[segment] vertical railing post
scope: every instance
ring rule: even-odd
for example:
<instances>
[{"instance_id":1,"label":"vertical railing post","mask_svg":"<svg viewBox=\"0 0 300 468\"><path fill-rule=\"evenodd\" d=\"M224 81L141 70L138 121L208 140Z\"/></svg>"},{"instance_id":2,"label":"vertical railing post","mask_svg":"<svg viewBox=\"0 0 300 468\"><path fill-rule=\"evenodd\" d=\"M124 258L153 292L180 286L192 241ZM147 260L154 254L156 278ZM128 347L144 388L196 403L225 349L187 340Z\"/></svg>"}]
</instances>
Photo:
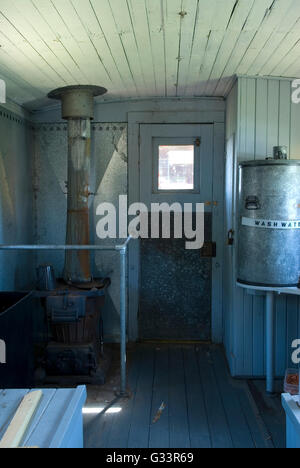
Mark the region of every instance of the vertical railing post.
<instances>
[{"instance_id":1,"label":"vertical railing post","mask_svg":"<svg viewBox=\"0 0 300 468\"><path fill-rule=\"evenodd\" d=\"M266 353L267 387L267 391L269 394L273 394L275 390L274 386L275 376L275 309L275 305L274 292L271 291L266 293Z\"/></svg>"},{"instance_id":2,"label":"vertical railing post","mask_svg":"<svg viewBox=\"0 0 300 468\"><path fill-rule=\"evenodd\" d=\"M121 343L121 383L120 396L126 396L127 388L127 374L126 376L127 362L126 344L127 336L127 290L126 286L127 270L127 246L120 250L120 321Z\"/></svg>"}]
</instances>

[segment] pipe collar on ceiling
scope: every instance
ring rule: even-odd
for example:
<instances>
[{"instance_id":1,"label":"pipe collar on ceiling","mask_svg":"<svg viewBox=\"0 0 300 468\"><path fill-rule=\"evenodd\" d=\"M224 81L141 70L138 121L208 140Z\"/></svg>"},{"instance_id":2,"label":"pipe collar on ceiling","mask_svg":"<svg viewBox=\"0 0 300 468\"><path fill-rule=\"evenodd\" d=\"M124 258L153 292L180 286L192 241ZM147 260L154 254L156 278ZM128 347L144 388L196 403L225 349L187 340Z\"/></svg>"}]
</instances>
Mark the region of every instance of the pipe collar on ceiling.
<instances>
[{"instance_id":1,"label":"pipe collar on ceiling","mask_svg":"<svg viewBox=\"0 0 300 468\"><path fill-rule=\"evenodd\" d=\"M61 100L62 104L62 115L63 119L94 119L94 98L97 96L104 95L107 91L106 89L98 86L84 86L70 86L54 90L48 94L48 98Z\"/></svg>"}]
</instances>

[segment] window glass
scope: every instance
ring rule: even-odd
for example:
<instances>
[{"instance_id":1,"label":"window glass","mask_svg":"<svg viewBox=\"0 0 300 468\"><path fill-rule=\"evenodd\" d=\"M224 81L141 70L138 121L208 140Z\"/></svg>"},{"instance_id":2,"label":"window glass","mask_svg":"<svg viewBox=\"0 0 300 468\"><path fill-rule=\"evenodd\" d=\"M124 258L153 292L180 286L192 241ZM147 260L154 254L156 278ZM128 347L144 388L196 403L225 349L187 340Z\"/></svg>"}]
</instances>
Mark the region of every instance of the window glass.
<instances>
[{"instance_id":1,"label":"window glass","mask_svg":"<svg viewBox=\"0 0 300 468\"><path fill-rule=\"evenodd\" d=\"M195 186L194 181L194 167L195 163L194 146L186 146L182 145L178 146L159 146L159 161L158 190L194 190Z\"/></svg>"}]
</instances>

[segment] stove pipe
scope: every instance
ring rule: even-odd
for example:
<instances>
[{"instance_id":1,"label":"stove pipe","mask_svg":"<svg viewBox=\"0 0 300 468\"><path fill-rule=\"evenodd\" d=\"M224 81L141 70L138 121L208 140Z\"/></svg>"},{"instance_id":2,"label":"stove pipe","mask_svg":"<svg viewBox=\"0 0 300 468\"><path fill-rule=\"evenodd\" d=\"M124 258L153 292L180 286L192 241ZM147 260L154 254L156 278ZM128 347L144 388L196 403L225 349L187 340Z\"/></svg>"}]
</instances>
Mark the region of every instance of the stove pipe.
<instances>
[{"instance_id":1,"label":"stove pipe","mask_svg":"<svg viewBox=\"0 0 300 468\"><path fill-rule=\"evenodd\" d=\"M70 87L61 88L51 92L48 97L52 99L57 99L62 101L62 117L68 121L68 181L67 185L68 197L67 228L66 245L90 245L89 207L90 185L89 186L90 172L91 148L91 121L94 117L94 97L105 94L107 90L101 87L95 86L68 86ZM90 262L90 252L86 251L67 251L65 257L64 278L67 283L77 284L88 283L92 281L91 267Z\"/></svg>"}]
</instances>

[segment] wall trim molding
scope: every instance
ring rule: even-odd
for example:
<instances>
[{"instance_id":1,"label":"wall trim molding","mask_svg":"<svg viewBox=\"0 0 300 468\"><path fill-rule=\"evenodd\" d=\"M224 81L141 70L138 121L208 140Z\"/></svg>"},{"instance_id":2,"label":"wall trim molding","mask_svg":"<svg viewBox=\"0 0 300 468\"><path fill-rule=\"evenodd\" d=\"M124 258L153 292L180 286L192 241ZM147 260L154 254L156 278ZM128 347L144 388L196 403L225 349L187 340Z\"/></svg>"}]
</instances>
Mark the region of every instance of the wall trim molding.
<instances>
[{"instance_id":1,"label":"wall trim molding","mask_svg":"<svg viewBox=\"0 0 300 468\"><path fill-rule=\"evenodd\" d=\"M299 79L300 77L300 76L296 77L280 77L265 75L238 75L240 74L236 75L236 76L238 80L242 78L257 79L269 80L282 81L290 81L290 82L296 79Z\"/></svg>"}]
</instances>

